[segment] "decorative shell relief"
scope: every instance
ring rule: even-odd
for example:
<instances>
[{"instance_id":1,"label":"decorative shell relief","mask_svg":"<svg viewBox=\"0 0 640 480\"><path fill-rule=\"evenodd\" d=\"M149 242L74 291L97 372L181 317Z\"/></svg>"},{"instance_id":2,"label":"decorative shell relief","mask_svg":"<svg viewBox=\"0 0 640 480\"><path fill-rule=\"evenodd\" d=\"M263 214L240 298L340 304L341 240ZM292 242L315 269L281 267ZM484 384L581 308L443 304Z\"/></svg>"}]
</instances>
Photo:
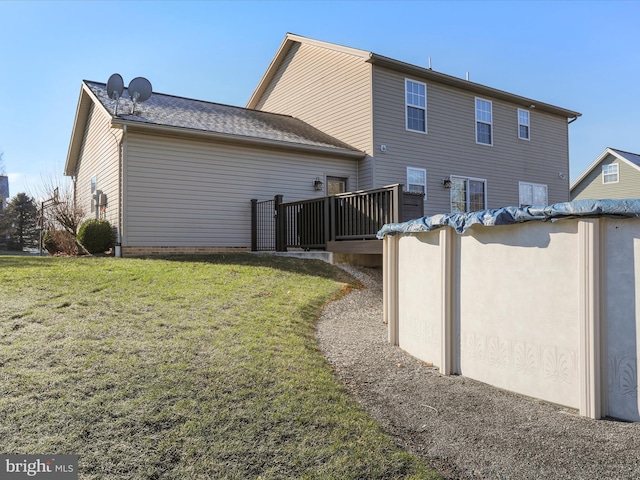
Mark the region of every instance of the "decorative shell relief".
<instances>
[{"instance_id":1,"label":"decorative shell relief","mask_svg":"<svg viewBox=\"0 0 640 480\"><path fill-rule=\"evenodd\" d=\"M523 374L540 377L553 381L572 384L576 376L576 354L571 350L553 345L543 345L522 341L509 341L496 336L487 337L473 332L464 335L464 342L465 354L478 363L486 364L493 367L506 368L512 367L518 372Z\"/></svg>"},{"instance_id":2,"label":"decorative shell relief","mask_svg":"<svg viewBox=\"0 0 640 480\"><path fill-rule=\"evenodd\" d=\"M608 375L608 386L609 392L614 392L622 396L629 396L633 398L637 398L638 394L637 365L637 356L629 354L623 355L611 356L608 357L608 364L609 368Z\"/></svg>"}]
</instances>

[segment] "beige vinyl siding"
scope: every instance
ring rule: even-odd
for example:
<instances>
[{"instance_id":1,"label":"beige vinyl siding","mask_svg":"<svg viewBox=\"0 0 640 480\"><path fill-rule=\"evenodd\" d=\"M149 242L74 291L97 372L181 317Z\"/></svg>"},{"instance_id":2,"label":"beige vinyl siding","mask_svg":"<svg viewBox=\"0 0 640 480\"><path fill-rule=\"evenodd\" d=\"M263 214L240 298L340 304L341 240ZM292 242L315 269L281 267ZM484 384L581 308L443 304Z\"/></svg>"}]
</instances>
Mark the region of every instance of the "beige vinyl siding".
<instances>
[{"instance_id":1,"label":"beige vinyl siding","mask_svg":"<svg viewBox=\"0 0 640 480\"><path fill-rule=\"evenodd\" d=\"M358 163L358 181L357 188L362 190L366 189L370 189L374 187L375 183L375 178L374 171L375 164L374 162L375 160L372 156L368 155Z\"/></svg>"},{"instance_id":2,"label":"beige vinyl siding","mask_svg":"<svg viewBox=\"0 0 640 480\"><path fill-rule=\"evenodd\" d=\"M405 119L405 78L425 81L380 67L373 67L375 174L376 186L397 183L406 183L406 167L426 168L427 172L427 196L425 207L425 214L445 213L450 211L450 191L443 187L442 179L450 175L487 179L487 207L492 208L519 204L518 182L547 184L550 203L569 200L569 170L567 124L565 118L530 110L531 140L518 139L518 106L488 97L479 97L492 101L493 146L477 144L475 125L475 94L447 86L427 81L427 134L407 131ZM386 153L379 150L381 143L387 146Z\"/></svg>"},{"instance_id":3,"label":"beige vinyl siding","mask_svg":"<svg viewBox=\"0 0 640 480\"><path fill-rule=\"evenodd\" d=\"M628 163L609 154L575 187L571 193L572 199L609 199L636 198L640 197L640 171ZM618 164L618 169L619 181L616 183L603 184L602 177L602 165Z\"/></svg>"},{"instance_id":4,"label":"beige vinyl siding","mask_svg":"<svg viewBox=\"0 0 640 480\"><path fill-rule=\"evenodd\" d=\"M118 146L122 133L120 129L110 128L110 117L99 107L92 103L88 117L79 158L75 184L76 202L85 212L85 219L96 219L95 211L91 211L91 178L95 176L97 181L95 189L103 191L107 198L106 215L105 219L109 221L113 227L118 227L119 197L119 178L118 174L119 164Z\"/></svg>"},{"instance_id":5,"label":"beige vinyl siding","mask_svg":"<svg viewBox=\"0 0 640 480\"><path fill-rule=\"evenodd\" d=\"M371 128L371 65L365 62L363 58L321 47L296 43L290 50L256 106L260 110L290 115L298 118L360 150L370 153L372 149Z\"/></svg>"},{"instance_id":6,"label":"beige vinyl siding","mask_svg":"<svg viewBox=\"0 0 640 480\"><path fill-rule=\"evenodd\" d=\"M278 150L262 149L208 141L137 134L130 131L127 136L125 246L181 246L250 247L250 199L255 198L261 200L271 199L277 194L283 194L285 202L324 196L324 192L313 190L313 182L317 176L326 184L326 176L348 177L348 189L355 183L357 160L337 158Z\"/></svg>"}]
</instances>

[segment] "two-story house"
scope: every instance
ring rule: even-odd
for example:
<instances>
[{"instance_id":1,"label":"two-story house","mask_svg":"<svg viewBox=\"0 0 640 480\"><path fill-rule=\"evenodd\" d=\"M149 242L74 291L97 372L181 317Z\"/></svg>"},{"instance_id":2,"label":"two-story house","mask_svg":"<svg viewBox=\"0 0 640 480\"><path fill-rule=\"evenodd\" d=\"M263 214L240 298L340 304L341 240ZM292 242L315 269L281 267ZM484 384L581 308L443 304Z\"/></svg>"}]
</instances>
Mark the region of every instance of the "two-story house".
<instances>
[{"instance_id":1,"label":"two-story house","mask_svg":"<svg viewBox=\"0 0 640 480\"><path fill-rule=\"evenodd\" d=\"M569 169L568 126L580 113L492 88L369 52L288 34L248 103L248 108L292 115L368 154L360 161L356 178L335 179L344 183L347 190L368 188L403 182L408 190L425 192L425 214L468 211L512 205L546 204L569 200Z\"/></svg>"},{"instance_id":2,"label":"two-story house","mask_svg":"<svg viewBox=\"0 0 640 480\"><path fill-rule=\"evenodd\" d=\"M144 103L131 102L126 88L119 100L110 99L105 83L83 81L64 172L74 179L76 200L91 217L108 219L114 227L122 255L166 253L206 253L238 249L247 250L251 245L251 200L283 195L287 201L317 198L336 193L402 183L408 191L425 193L425 214L569 200L568 124L580 114L368 52L288 34L245 109L154 92Z\"/></svg>"}]
</instances>

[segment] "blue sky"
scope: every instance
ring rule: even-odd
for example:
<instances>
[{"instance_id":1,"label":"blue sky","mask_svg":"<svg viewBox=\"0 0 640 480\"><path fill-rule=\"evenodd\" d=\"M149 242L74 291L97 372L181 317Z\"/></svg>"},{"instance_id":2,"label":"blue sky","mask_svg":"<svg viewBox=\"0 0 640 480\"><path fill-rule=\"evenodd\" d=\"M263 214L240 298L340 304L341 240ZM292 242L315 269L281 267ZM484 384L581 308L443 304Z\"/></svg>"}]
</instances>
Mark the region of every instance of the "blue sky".
<instances>
[{"instance_id":1,"label":"blue sky","mask_svg":"<svg viewBox=\"0 0 640 480\"><path fill-rule=\"evenodd\" d=\"M468 71L472 81L580 112L584 115L570 126L571 179L576 178L607 146L640 154L640 36L637 31L640 14L639 1L447 1L264 1L159 1L87 1L0 1L2 32L0 43L0 152L4 152L4 170L9 174L11 195L21 192L36 194L43 179L62 175L82 79L106 82L112 73L119 72L127 83L138 75L151 80L154 91L244 107L287 32L362 49L425 67L430 56L434 70L463 78Z\"/></svg>"}]
</instances>

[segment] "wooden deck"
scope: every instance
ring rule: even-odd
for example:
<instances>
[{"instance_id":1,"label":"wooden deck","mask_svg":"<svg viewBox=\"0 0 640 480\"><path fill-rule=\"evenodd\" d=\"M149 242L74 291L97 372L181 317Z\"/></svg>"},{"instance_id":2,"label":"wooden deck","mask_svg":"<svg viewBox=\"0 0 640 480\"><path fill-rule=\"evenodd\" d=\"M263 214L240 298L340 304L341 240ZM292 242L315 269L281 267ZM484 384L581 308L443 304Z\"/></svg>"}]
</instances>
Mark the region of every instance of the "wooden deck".
<instances>
[{"instance_id":1,"label":"wooden deck","mask_svg":"<svg viewBox=\"0 0 640 480\"><path fill-rule=\"evenodd\" d=\"M422 216L424 209L424 195L404 192L402 183L383 187L285 203L282 195L276 195L273 200L259 201L253 198L251 213L251 251L271 251L286 252L289 248L307 250L322 250L345 255L382 255L382 241L376 239L376 234L385 224L401 222Z\"/></svg>"}]
</instances>

